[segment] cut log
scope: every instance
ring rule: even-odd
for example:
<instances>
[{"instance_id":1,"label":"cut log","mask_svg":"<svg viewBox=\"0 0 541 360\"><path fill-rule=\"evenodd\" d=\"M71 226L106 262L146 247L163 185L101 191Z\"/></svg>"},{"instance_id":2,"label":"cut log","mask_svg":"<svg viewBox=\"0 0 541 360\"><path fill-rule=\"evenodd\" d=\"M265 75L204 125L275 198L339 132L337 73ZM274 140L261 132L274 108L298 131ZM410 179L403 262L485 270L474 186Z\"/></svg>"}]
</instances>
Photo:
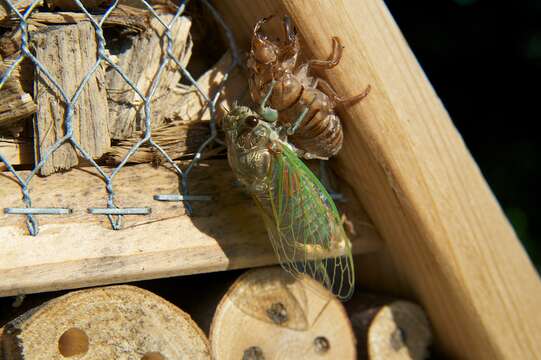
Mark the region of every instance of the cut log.
<instances>
[{"instance_id":1,"label":"cut log","mask_svg":"<svg viewBox=\"0 0 541 360\"><path fill-rule=\"evenodd\" d=\"M30 94L27 93L23 88L21 84L20 73L20 66L17 66L12 72L0 89L0 99L3 99L0 103L0 129L10 127L15 123L30 116L36 112L37 107ZM0 78L13 62L12 60L0 60Z\"/></svg>"},{"instance_id":2,"label":"cut log","mask_svg":"<svg viewBox=\"0 0 541 360\"><path fill-rule=\"evenodd\" d=\"M78 24L47 28L33 34L32 39L37 58L57 81L69 98L73 96L86 74L96 62L97 50L95 31L91 23L83 22ZM110 148L107 99L104 84L103 68L99 67L86 84L75 106L72 123L75 140L95 159L101 156ZM42 71L37 70L34 93L37 100L38 108L34 123L34 131L36 160L41 161L50 147L66 134L65 121L67 106L60 93ZM63 144L50 156L41 170L41 175L48 175L57 171L68 169L78 164L78 154L70 142Z\"/></svg>"},{"instance_id":3,"label":"cut log","mask_svg":"<svg viewBox=\"0 0 541 360\"><path fill-rule=\"evenodd\" d=\"M153 82L157 75L162 59L166 56L167 40L164 27L154 16L147 31L133 38L130 47L126 49L122 41L118 43L121 48L115 49L113 44L108 47L110 51L118 56L118 65L144 96L148 96ZM125 139L133 135L133 131L144 130L144 101L113 68L109 68L106 77L106 83L111 121L110 126L111 137L115 139ZM159 82L151 101L151 126L158 126L164 122L165 116L162 110L166 107L161 105L171 90L181 79L180 69L170 60L161 73ZM192 42L189 36L191 21L185 17L180 17L174 23L171 30L173 41L173 52L182 65L186 66L191 55ZM165 14L160 16L167 25L173 19L173 15Z\"/></svg>"},{"instance_id":4,"label":"cut log","mask_svg":"<svg viewBox=\"0 0 541 360\"><path fill-rule=\"evenodd\" d=\"M352 327L342 303L311 278L294 279L280 267L250 270L237 280L222 299L216 310L211 326L210 337L213 358L218 360L223 359L273 359L277 358L300 359L356 359L355 338Z\"/></svg>"},{"instance_id":5,"label":"cut log","mask_svg":"<svg viewBox=\"0 0 541 360\"><path fill-rule=\"evenodd\" d=\"M76 356L91 360L130 358L137 359L210 359L210 351L207 339L204 334L185 312L155 294L133 286L115 286L73 292L50 301L22 315L4 326L4 332L1 337L2 349L7 359L60 359Z\"/></svg>"},{"instance_id":6,"label":"cut log","mask_svg":"<svg viewBox=\"0 0 541 360\"><path fill-rule=\"evenodd\" d=\"M357 350L359 359L381 360L410 360L422 360L428 357L428 348L432 340L432 336L428 320L422 308L414 303L378 295L357 293L346 305L357 339Z\"/></svg>"}]
</instances>

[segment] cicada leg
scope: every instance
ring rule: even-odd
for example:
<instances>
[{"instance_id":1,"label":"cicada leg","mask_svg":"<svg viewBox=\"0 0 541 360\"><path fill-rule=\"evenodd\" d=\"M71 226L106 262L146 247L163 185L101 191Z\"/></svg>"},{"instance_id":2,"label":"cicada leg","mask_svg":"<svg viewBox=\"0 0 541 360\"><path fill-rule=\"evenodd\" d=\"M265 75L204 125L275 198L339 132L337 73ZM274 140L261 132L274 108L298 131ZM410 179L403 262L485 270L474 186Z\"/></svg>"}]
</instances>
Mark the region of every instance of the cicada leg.
<instances>
[{"instance_id":1,"label":"cicada leg","mask_svg":"<svg viewBox=\"0 0 541 360\"><path fill-rule=\"evenodd\" d=\"M312 100L308 104L303 107L303 109L297 118L287 130L287 134L292 136L303 122L310 109L312 105L316 100L317 96L314 96Z\"/></svg>"},{"instance_id":2,"label":"cicada leg","mask_svg":"<svg viewBox=\"0 0 541 360\"><path fill-rule=\"evenodd\" d=\"M275 123L278 119L278 112L277 110L267 106L267 104L272 94L274 88L276 84L276 80L272 80L269 86L269 89L259 106L259 113L263 118L264 120L268 122Z\"/></svg>"},{"instance_id":3,"label":"cicada leg","mask_svg":"<svg viewBox=\"0 0 541 360\"><path fill-rule=\"evenodd\" d=\"M307 65L312 68L326 69L330 69L338 65L340 61L342 56L343 48L338 37L333 37L332 40L333 44L333 48L330 57L326 60L318 60L314 59L307 62Z\"/></svg>"},{"instance_id":4,"label":"cicada leg","mask_svg":"<svg viewBox=\"0 0 541 360\"><path fill-rule=\"evenodd\" d=\"M330 182L329 176L329 172L327 169L327 162L322 160L323 161L320 161L319 173L321 182L324 186L333 200L338 201L344 201L344 196L340 193L335 191L332 187L331 180Z\"/></svg>"},{"instance_id":5,"label":"cicada leg","mask_svg":"<svg viewBox=\"0 0 541 360\"><path fill-rule=\"evenodd\" d=\"M335 105L339 105L344 106L351 105L364 99L369 93L372 87L369 84L362 93L350 97L344 98L340 97L328 82L324 80L319 78L317 81L317 88L321 90L324 93L331 98Z\"/></svg>"},{"instance_id":6,"label":"cicada leg","mask_svg":"<svg viewBox=\"0 0 541 360\"><path fill-rule=\"evenodd\" d=\"M291 127L287 129L287 134L289 135L293 135L296 131L300 125L304 120L310 108L309 106L305 106L300 114L297 118L293 123Z\"/></svg>"}]
</instances>

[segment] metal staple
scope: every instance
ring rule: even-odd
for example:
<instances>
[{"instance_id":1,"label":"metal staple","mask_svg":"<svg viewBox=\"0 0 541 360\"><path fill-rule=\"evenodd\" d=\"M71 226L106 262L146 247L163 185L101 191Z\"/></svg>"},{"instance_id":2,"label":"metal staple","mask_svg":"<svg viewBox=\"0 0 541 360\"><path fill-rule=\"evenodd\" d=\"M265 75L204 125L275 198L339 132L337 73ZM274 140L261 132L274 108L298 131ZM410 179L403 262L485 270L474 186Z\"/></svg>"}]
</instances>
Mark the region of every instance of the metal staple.
<instances>
[{"instance_id":1,"label":"metal staple","mask_svg":"<svg viewBox=\"0 0 541 360\"><path fill-rule=\"evenodd\" d=\"M120 208L115 205L114 179L130 158L143 144L147 143L158 151L172 167L179 177L179 194L157 194L152 197L156 201L183 201L188 215L193 211L189 201L210 201L211 197L207 195L189 195L189 175L202 157L203 152L213 142L217 140L216 117L216 105L225 82L232 71L239 63L239 56L232 33L216 10L205 0L200 0L207 8L224 31L232 57L232 63L225 73L219 88L210 97L205 94L192 76L173 53L173 38L172 27L185 10L188 0L182 0L173 18L167 25L146 0L139 0L164 27L167 44L167 50L162 59L157 73L151 85L148 96L145 96L107 54L102 27L105 20L118 4L119 0L112 1L98 23L79 0L74 1L94 27L97 40L98 54L96 61L86 74L71 98L37 58L30 51L29 46L28 17L41 0L36 0L21 14L10 0L0 0L4 2L13 15L18 19L18 26L22 36L20 53L13 63L0 76L0 89L23 59L28 58L38 71L42 73L58 91L65 103L66 108L64 121L66 134L47 149L44 155L24 180L1 152L0 161L5 164L8 172L12 174L15 180L20 186L24 208L9 207L4 209L4 214L17 214L26 216L27 227L31 235L38 235L39 227L35 214L65 215L71 213L72 209L51 207L41 208L33 208L29 187L33 178L53 153L64 143L71 143L78 153L94 167L104 180L107 197L107 208L88 208L89 213L97 215L107 215L114 230L121 229L123 215L145 215L151 213L151 207L133 208ZM73 116L75 106L84 88L103 61L107 62L110 67L116 71L141 99L144 103L145 129L142 139L133 146L108 176L104 170L76 140L73 131ZM207 104L211 116L209 124L210 135L199 148L185 170L181 170L164 149L157 144L152 137L151 118L151 101L165 67L171 60L182 74L197 90Z\"/></svg>"}]
</instances>

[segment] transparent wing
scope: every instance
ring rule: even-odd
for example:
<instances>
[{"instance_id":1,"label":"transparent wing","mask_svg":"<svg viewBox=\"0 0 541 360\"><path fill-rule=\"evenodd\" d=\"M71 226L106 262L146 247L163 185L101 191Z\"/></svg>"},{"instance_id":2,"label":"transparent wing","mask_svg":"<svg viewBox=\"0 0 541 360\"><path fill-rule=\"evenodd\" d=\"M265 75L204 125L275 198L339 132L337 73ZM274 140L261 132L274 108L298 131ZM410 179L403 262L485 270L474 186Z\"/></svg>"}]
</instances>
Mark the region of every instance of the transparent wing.
<instances>
[{"instance_id":1,"label":"transparent wing","mask_svg":"<svg viewBox=\"0 0 541 360\"><path fill-rule=\"evenodd\" d=\"M331 197L317 178L296 155L293 151L282 144L273 159L267 179L268 183L268 190L266 194L259 194L254 197L263 214L264 221L276 254L283 268L294 276L306 273L322 284L339 298L345 300L352 296L354 285L354 272L350 241L345 233L336 207Z\"/></svg>"}]
</instances>

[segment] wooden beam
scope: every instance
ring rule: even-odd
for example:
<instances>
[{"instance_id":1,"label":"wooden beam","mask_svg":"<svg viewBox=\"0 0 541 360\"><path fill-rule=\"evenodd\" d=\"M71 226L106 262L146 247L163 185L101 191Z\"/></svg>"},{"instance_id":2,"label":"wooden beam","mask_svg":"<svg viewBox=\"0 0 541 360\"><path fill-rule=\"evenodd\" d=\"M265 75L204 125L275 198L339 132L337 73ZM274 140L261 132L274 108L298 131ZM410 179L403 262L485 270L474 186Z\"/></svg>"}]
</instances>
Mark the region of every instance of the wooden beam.
<instances>
[{"instance_id":1,"label":"wooden beam","mask_svg":"<svg viewBox=\"0 0 541 360\"><path fill-rule=\"evenodd\" d=\"M365 101L341 111L345 132L344 146L335 165L339 173L350 182L388 246L386 253L359 258L360 278L369 286L415 296L424 305L433 324L440 347L452 357L469 357L478 359L535 358L541 351L541 284L535 270L452 122L411 51L382 0L307 1L297 0L270 0L254 2L246 0L214 2L235 32L241 45L247 46L255 21L265 15L289 13L304 40L306 52L318 58L327 58L331 49L331 36L338 36L345 47L341 64L327 72L328 78L339 94L355 95L369 83L373 89Z\"/></svg>"},{"instance_id":2,"label":"wooden beam","mask_svg":"<svg viewBox=\"0 0 541 360\"><path fill-rule=\"evenodd\" d=\"M277 263L264 227L253 201L238 187L234 187L234 177L225 159L202 163L191 175L190 190L193 195L212 195L212 202L193 202L194 216L186 216L182 203L153 201L153 194L178 194L178 179L176 174L163 166L156 168L147 164L124 167L115 178L116 204L120 207L151 207L152 213L146 216L125 216L123 230L113 231L106 216L89 215L86 208L106 206L105 184L93 168L73 169L69 172L33 178L29 187L34 207L65 207L73 209L73 214L64 216L37 216L40 232L36 237L27 235L25 216L0 214L0 248L2 252L0 264L0 296L91 286L230 269L260 266ZM352 238L354 252L372 251L379 248L379 239L350 190L345 187L339 189L349 200L342 209L354 222L357 236ZM0 208L23 206L20 188L9 173L0 173ZM28 171L20 171L21 177L26 178Z\"/></svg>"}]
</instances>

